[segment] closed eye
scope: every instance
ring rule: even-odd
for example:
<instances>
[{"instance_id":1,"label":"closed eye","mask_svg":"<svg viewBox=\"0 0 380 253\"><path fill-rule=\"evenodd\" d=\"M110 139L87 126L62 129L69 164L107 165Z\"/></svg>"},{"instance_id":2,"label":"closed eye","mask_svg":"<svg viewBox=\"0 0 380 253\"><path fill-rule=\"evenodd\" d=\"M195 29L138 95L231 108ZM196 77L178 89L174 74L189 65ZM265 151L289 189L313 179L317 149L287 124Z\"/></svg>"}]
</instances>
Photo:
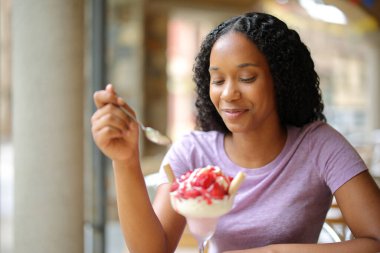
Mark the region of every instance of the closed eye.
<instances>
[{"instance_id":1,"label":"closed eye","mask_svg":"<svg viewBox=\"0 0 380 253\"><path fill-rule=\"evenodd\" d=\"M217 85L220 85L224 83L224 80L213 80L212 79L211 84Z\"/></svg>"},{"instance_id":2,"label":"closed eye","mask_svg":"<svg viewBox=\"0 0 380 253\"><path fill-rule=\"evenodd\" d=\"M257 78L255 75L254 77L248 78L239 78L239 81L246 83L250 83L255 81Z\"/></svg>"}]
</instances>

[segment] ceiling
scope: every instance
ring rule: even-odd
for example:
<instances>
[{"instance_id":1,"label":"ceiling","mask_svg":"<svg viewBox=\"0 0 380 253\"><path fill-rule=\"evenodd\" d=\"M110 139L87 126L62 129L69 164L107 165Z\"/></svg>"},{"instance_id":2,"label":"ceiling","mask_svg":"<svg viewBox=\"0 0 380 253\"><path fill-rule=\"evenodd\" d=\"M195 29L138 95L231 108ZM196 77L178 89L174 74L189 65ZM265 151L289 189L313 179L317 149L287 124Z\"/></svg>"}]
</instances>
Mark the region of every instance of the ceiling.
<instances>
[{"instance_id":1,"label":"ceiling","mask_svg":"<svg viewBox=\"0 0 380 253\"><path fill-rule=\"evenodd\" d=\"M307 13L300 5L298 0L190 0L144 0L151 8L155 9L159 7L167 9L176 8L192 9L197 10L212 11L216 12L221 11L226 11L232 13L242 13L251 10L263 10L275 14L280 11L287 11L289 16L297 16L305 19L310 18ZM350 27L350 29L356 33L363 33L379 30L380 16L380 0L351 0L320 0L314 2L322 2L325 4L335 6L342 10L347 17ZM340 27L333 27L339 32ZM371 5L367 4L371 1Z\"/></svg>"},{"instance_id":2,"label":"ceiling","mask_svg":"<svg viewBox=\"0 0 380 253\"><path fill-rule=\"evenodd\" d=\"M326 6L327 5L337 7L342 13L343 11L347 24L337 24L320 21L322 20L312 16L305 7L302 6L298 0L279 1L273 0L269 0L265 1L262 1L262 6L264 11L272 13L282 19L286 20L286 22L293 26L304 28L312 27L331 31L337 35L348 36L375 32L379 32L379 19L370 14L370 11L374 13L380 13L375 9L380 3L380 1L375 1L377 6L373 5L370 10L368 9L364 9L364 5L360 4L355 4L347 0L328 0L322 1ZM322 12L316 13L322 17ZM315 1L316 2L321 2L321 1Z\"/></svg>"}]
</instances>

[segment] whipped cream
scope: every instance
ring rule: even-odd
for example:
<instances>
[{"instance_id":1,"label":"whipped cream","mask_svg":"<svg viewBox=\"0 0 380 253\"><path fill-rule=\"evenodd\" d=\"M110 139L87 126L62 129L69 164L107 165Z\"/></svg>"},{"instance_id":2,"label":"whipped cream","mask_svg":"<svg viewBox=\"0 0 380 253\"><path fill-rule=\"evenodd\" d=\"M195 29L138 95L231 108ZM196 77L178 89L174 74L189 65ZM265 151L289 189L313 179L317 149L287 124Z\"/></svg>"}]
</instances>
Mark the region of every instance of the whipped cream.
<instances>
[{"instance_id":1,"label":"whipped cream","mask_svg":"<svg viewBox=\"0 0 380 253\"><path fill-rule=\"evenodd\" d=\"M172 206L177 212L185 216L202 218L216 217L220 216L228 212L232 207L233 201L233 197L229 196L228 191L231 182L233 178L224 174L218 166L208 166L203 168L199 168L189 171L177 179L172 185L170 195Z\"/></svg>"}]
</instances>

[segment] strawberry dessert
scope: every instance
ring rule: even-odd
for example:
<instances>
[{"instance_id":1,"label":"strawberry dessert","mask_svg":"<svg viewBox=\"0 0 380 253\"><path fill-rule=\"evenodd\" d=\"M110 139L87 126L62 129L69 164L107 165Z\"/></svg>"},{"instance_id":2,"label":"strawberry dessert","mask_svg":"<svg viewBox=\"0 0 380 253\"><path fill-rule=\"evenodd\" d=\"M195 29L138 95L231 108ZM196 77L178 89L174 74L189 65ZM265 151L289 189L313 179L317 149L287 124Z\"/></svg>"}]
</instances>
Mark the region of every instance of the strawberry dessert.
<instances>
[{"instance_id":1,"label":"strawberry dessert","mask_svg":"<svg viewBox=\"0 0 380 253\"><path fill-rule=\"evenodd\" d=\"M232 208L233 198L229 193L229 188L232 181L233 177L224 174L218 166L208 166L207 167L194 169L189 171L175 180L172 184L170 192L171 198L171 203L174 209L179 213L187 217L201 218L217 217L227 213Z\"/></svg>"}]
</instances>

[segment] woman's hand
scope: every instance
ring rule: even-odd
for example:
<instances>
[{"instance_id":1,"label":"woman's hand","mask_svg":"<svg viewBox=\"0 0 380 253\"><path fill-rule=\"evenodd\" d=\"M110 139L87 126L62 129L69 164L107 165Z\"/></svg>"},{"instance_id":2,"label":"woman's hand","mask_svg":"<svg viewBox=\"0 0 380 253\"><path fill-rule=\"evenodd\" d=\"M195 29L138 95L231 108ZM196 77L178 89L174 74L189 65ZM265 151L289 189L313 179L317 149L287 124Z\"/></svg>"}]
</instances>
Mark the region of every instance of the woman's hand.
<instances>
[{"instance_id":1,"label":"woman's hand","mask_svg":"<svg viewBox=\"0 0 380 253\"><path fill-rule=\"evenodd\" d=\"M94 100L97 110L93 115L91 119L92 127L92 135L95 142L99 148L106 156L115 161L124 161L138 154L138 150L139 128L136 122L130 119L119 107L123 107L134 115L135 115L134 111L118 96L110 83L105 90L101 90L94 93Z\"/></svg>"}]
</instances>

